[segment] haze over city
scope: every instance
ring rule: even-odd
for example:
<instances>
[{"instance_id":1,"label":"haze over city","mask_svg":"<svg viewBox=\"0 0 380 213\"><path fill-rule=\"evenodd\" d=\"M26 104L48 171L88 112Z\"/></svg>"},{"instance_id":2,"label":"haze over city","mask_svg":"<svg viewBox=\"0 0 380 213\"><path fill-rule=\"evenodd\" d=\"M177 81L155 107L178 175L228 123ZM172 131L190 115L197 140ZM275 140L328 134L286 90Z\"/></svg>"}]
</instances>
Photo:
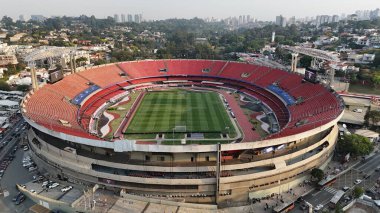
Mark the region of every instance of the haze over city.
<instances>
[{"instance_id":1,"label":"haze over city","mask_svg":"<svg viewBox=\"0 0 380 213\"><path fill-rule=\"evenodd\" d=\"M94 15L98 18L104 18L113 14L128 13L142 13L145 19L150 20L173 18L190 18L197 17L204 18L208 17L223 18L245 14L249 14L259 20L269 21L273 21L276 15L281 14L285 16L308 17L323 14L329 14L353 13L357 10L364 10L379 7L380 3L378 0L364 0L360 1L354 0L337 1L321 0L309 0L305 1L293 0L284 1L276 0L236 0L232 1L226 0L209 0L205 1L199 0L188 1L168 0L143 0L139 1L133 0L110 0L106 1L96 0L89 1L81 0L57 0L53 1L41 0L32 1L20 0L16 0L10 1L0 0L0 16L6 15L16 19L21 13L28 19L30 15L37 14L48 16L63 16Z\"/></svg>"}]
</instances>

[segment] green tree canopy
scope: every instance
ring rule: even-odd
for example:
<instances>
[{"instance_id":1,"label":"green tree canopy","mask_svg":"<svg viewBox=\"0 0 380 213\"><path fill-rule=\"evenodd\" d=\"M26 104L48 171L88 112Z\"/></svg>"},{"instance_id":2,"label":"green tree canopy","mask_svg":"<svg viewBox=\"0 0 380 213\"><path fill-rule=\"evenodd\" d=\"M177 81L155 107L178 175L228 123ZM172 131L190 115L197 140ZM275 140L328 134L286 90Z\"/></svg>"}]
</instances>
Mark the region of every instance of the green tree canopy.
<instances>
[{"instance_id":1,"label":"green tree canopy","mask_svg":"<svg viewBox=\"0 0 380 213\"><path fill-rule=\"evenodd\" d=\"M374 148L372 143L368 138L355 134L351 134L349 135L347 134L342 137L344 138L340 138L337 145L337 151L343 154L345 154L349 153L353 156L362 156L367 155L372 152Z\"/></svg>"},{"instance_id":2,"label":"green tree canopy","mask_svg":"<svg viewBox=\"0 0 380 213\"><path fill-rule=\"evenodd\" d=\"M10 87L5 81L1 80L0 83L0 90L9 91L10 91Z\"/></svg>"},{"instance_id":3,"label":"green tree canopy","mask_svg":"<svg viewBox=\"0 0 380 213\"><path fill-rule=\"evenodd\" d=\"M372 125L376 124L380 122L380 111L373 110L371 111L367 111L367 112L364 118L365 119L365 123L368 125Z\"/></svg>"},{"instance_id":4,"label":"green tree canopy","mask_svg":"<svg viewBox=\"0 0 380 213\"><path fill-rule=\"evenodd\" d=\"M372 79L371 79L373 84L375 88L379 88L380 86L380 72L375 72L372 77Z\"/></svg>"},{"instance_id":5,"label":"green tree canopy","mask_svg":"<svg viewBox=\"0 0 380 213\"><path fill-rule=\"evenodd\" d=\"M28 85L18 85L16 89L16 90L25 92L29 90L30 86Z\"/></svg>"},{"instance_id":6,"label":"green tree canopy","mask_svg":"<svg viewBox=\"0 0 380 213\"><path fill-rule=\"evenodd\" d=\"M318 179L316 180L321 181L324 177L324 173L321 169L317 168L313 168L315 169L312 169L311 173L312 177Z\"/></svg>"},{"instance_id":7,"label":"green tree canopy","mask_svg":"<svg viewBox=\"0 0 380 213\"><path fill-rule=\"evenodd\" d=\"M364 189L362 187L356 186L355 187L353 191L353 194L355 198L358 198L364 194Z\"/></svg>"}]
</instances>

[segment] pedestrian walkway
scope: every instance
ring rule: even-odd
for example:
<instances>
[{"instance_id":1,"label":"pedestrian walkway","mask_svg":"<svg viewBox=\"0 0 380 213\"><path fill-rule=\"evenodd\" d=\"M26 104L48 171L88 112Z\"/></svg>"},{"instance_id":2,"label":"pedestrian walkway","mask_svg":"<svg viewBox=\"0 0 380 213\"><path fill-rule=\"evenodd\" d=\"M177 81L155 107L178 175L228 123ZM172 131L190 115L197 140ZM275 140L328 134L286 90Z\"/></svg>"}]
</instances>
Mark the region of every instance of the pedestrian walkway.
<instances>
[{"instance_id":1,"label":"pedestrian walkway","mask_svg":"<svg viewBox=\"0 0 380 213\"><path fill-rule=\"evenodd\" d=\"M336 193L338 190L334 188L330 187L324 187L324 189L323 190L328 192L332 194L336 194Z\"/></svg>"}]
</instances>

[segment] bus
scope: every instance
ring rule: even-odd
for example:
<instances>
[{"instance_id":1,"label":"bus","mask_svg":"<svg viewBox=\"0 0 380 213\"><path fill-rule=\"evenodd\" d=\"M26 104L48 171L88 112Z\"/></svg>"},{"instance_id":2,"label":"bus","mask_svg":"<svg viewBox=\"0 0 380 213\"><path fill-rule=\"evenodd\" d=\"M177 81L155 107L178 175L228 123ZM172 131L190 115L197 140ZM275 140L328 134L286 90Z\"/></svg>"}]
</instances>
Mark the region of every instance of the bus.
<instances>
[{"instance_id":1,"label":"bus","mask_svg":"<svg viewBox=\"0 0 380 213\"><path fill-rule=\"evenodd\" d=\"M294 202L292 203L285 203L273 209L273 213L285 213L290 211L295 207Z\"/></svg>"},{"instance_id":2,"label":"bus","mask_svg":"<svg viewBox=\"0 0 380 213\"><path fill-rule=\"evenodd\" d=\"M329 203L330 208L334 209L339 201L341 199L345 192L341 190L340 190L338 191L337 191L333 197L331 199Z\"/></svg>"},{"instance_id":3,"label":"bus","mask_svg":"<svg viewBox=\"0 0 380 213\"><path fill-rule=\"evenodd\" d=\"M325 187L328 186L329 186L336 182L336 177L334 176L328 175L327 177L319 182L318 183L318 187L320 190Z\"/></svg>"}]
</instances>

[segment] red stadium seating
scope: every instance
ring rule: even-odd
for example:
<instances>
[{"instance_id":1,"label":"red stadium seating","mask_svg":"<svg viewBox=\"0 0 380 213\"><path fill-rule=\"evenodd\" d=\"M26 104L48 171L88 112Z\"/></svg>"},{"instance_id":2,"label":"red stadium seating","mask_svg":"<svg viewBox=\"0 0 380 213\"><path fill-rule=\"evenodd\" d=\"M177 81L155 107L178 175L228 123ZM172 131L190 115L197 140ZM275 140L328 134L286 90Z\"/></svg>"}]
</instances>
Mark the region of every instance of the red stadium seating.
<instances>
[{"instance_id":1,"label":"red stadium seating","mask_svg":"<svg viewBox=\"0 0 380 213\"><path fill-rule=\"evenodd\" d=\"M84 76L84 77L100 87L104 87L115 84L115 83L122 82L126 80L126 78L122 76L120 76L121 71L119 67L113 64L113 65L102 66L89 69L85 71L80 73L80 75Z\"/></svg>"},{"instance_id":2,"label":"red stadium seating","mask_svg":"<svg viewBox=\"0 0 380 213\"><path fill-rule=\"evenodd\" d=\"M61 94L62 95L67 97L71 99L73 98L81 92L89 87L88 82L88 81L77 74L70 74L72 75L65 76L64 79L48 86L49 87L45 87L45 89L48 88Z\"/></svg>"},{"instance_id":3,"label":"red stadium seating","mask_svg":"<svg viewBox=\"0 0 380 213\"><path fill-rule=\"evenodd\" d=\"M342 111L341 104L335 96L320 84L314 84L307 82L302 82L302 76L290 73L277 69L272 69L267 67L243 63L206 60L179 60L152 60L125 62L105 66L90 68L79 73L66 76L63 80L50 85L46 85L30 97L25 103L26 114L33 120L45 127L83 137L93 138L95 137L87 133L88 124L93 113L104 103L114 96L123 92L122 87L159 81L182 80L189 80L183 84L190 83L205 86L201 81L213 81L221 83L226 87L230 87L253 96L260 100L270 108L277 117L281 131L270 136L270 138L281 137L298 133L317 127L330 121L338 116ZM296 99L302 97L304 102L287 107L282 100L264 88L275 82L285 91ZM79 109L68 101L89 87L89 80L103 89L91 95ZM66 121L71 125L63 125L60 120ZM248 138L252 139L257 136L252 134ZM126 76L119 75L124 72Z\"/></svg>"}]
</instances>

